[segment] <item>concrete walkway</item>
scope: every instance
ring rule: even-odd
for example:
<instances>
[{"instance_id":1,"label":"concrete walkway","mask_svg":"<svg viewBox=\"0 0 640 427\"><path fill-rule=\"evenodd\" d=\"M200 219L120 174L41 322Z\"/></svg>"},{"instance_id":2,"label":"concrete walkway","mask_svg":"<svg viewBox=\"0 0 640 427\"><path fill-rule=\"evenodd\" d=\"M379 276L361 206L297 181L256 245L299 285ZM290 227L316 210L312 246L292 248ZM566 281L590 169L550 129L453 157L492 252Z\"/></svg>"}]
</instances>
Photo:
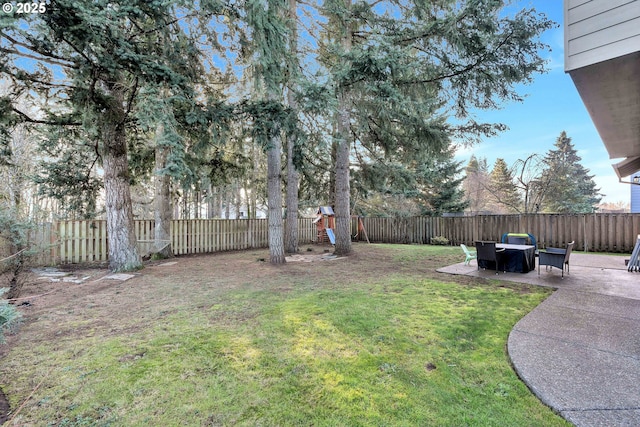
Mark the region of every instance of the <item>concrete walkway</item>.
<instances>
[{"instance_id":1,"label":"concrete walkway","mask_svg":"<svg viewBox=\"0 0 640 427\"><path fill-rule=\"evenodd\" d=\"M569 273L563 280L558 269L546 270L542 267L540 277L536 271L525 274L513 273L500 273L484 270L478 271L474 260L469 267L462 263L437 270L444 273L460 274L532 284L557 288L556 292L516 324L508 337L508 352L517 373L533 392L546 404L577 426L640 426L640 273L629 273L624 266L624 257L572 253Z\"/></svg>"}]
</instances>

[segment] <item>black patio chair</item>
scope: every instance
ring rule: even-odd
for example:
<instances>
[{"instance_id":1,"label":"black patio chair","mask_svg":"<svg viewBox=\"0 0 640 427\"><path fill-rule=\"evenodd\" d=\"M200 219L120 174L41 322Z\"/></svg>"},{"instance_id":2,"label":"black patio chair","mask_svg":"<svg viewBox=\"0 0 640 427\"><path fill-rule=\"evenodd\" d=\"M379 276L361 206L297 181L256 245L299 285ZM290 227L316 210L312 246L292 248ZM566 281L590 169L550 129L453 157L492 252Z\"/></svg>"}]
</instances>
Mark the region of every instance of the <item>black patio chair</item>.
<instances>
[{"instance_id":1,"label":"black patio chair","mask_svg":"<svg viewBox=\"0 0 640 427\"><path fill-rule=\"evenodd\" d=\"M498 249L496 247L496 243L487 241L476 241L475 243L477 255L478 271L480 268L481 261L490 262L495 262L496 274L498 274L500 263L502 263L503 271L505 270L505 263L503 257L505 250L504 248Z\"/></svg>"},{"instance_id":2,"label":"black patio chair","mask_svg":"<svg viewBox=\"0 0 640 427\"><path fill-rule=\"evenodd\" d=\"M575 242L573 241L568 243L565 249L551 247L544 250L539 250L538 271L538 275L540 275L540 266L545 264L545 270L549 267L553 268L554 267L561 269L563 279L565 266L568 274L569 274L569 261L572 249Z\"/></svg>"}]
</instances>

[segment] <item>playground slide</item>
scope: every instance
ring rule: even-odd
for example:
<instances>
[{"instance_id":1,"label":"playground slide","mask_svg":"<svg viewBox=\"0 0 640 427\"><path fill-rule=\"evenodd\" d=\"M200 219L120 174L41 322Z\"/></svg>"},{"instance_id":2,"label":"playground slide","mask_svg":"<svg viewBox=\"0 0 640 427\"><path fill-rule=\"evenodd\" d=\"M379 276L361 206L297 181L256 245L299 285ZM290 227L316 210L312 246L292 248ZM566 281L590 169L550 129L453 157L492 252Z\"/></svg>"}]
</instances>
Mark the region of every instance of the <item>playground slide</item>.
<instances>
[{"instance_id":1,"label":"playground slide","mask_svg":"<svg viewBox=\"0 0 640 427\"><path fill-rule=\"evenodd\" d=\"M329 228L327 228L325 229L328 237L331 243L331 244L335 245L335 235L333 229Z\"/></svg>"}]
</instances>

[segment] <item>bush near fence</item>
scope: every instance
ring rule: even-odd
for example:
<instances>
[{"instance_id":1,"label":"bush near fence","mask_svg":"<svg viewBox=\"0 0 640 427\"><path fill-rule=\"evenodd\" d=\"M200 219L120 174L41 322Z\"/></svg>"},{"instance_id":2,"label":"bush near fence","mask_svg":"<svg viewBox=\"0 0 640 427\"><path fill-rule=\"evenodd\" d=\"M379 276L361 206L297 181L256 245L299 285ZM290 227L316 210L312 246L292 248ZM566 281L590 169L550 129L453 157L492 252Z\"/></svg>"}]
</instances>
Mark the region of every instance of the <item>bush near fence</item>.
<instances>
[{"instance_id":1,"label":"bush near fence","mask_svg":"<svg viewBox=\"0 0 640 427\"><path fill-rule=\"evenodd\" d=\"M534 234L540 248L551 247L561 247L572 240L576 242L576 250L595 252L608 252L631 253L640 231L640 214L574 214L486 215L454 217L361 218L366 232L355 235L358 226L355 217L352 223L354 240L368 240L375 243L429 244L432 237L442 236L448 239L451 246L462 244L473 245L475 240L499 240L503 234L509 232ZM268 225L266 219L196 219L192 220L173 220L171 224L171 243L174 254L178 255L262 248L268 247ZM74 263L103 262L108 260L108 239L105 220L79 220L75 221L59 221L42 225L30 233L30 242L41 249L35 263L42 265ZM299 222L299 244L308 244L316 241L316 228L312 218L301 218ZM154 239L154 220L139 220L135 222L136 237L142 244Z\"/></svg>"}]
</instances>

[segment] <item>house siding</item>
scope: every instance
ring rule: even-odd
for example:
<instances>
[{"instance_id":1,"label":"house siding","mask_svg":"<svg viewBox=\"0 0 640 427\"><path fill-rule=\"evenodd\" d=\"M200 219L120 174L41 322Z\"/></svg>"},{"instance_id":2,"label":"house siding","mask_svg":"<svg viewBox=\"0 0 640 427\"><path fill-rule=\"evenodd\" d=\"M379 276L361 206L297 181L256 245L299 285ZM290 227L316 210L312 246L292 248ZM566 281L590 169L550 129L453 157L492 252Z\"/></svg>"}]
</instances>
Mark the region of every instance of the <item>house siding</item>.
<instances>
[{"instance_id":1,"label":"house siding","mask_svg":"<svg viewBox=\"0 0 640 427\"><path fill-rule=\"evenodd\" d=\"M636 183L630 186L630 198L631 202L630 205L631 209L631 213L640 213L640 184L640 170L634 174L631 175L631 182Z\"/></svg>"},{"instance_id":2,"label":"house siding","mask_svg":"<svg viewBox=\"0 0 640 427\"><path fill-rule=\"evenodd\" d=\"M565 8L565 70L569 71L618 57L638 51L640 44L640 0L565 0L564 4Z\"/></svg>"}]
</instances>

